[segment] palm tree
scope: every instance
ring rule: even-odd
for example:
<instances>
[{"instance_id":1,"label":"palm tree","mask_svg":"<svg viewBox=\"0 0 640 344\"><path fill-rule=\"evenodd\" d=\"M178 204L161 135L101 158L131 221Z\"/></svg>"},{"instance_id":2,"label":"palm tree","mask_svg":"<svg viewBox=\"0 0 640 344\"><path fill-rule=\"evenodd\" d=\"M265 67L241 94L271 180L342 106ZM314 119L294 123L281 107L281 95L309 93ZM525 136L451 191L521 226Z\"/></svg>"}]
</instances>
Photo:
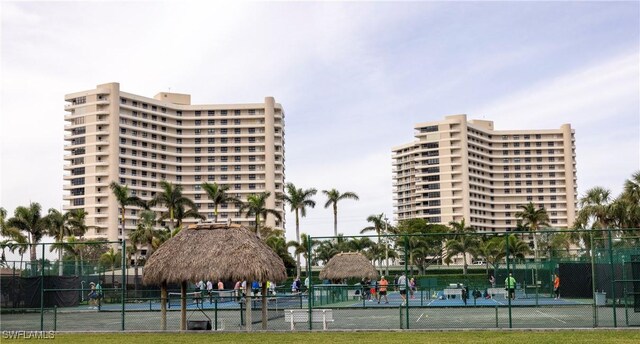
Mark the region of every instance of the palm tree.
<instances>
[{"instance_id":1,"label":"palm tree","mask_svg":"<svg viewBox=\"0 0 640 344\"><path fill-rule=\"evenodd\" d=\"M138 224L135 230L129 234L129 239L137 244L142 244L147 246L147 251L146 258L148 259L153 252L153 240L156 236L155 226L156 222L156 212L146 210L141 212Z\"/></svg>"},{"instance_id":2,"label":"palm tree","mask_svg":"<svg viewBox=\"0 0 640 344\"><path fill-rule=\"evenodd\" d=\"M501 243L504 241L499 237L495 236L490 238L486 238L480 242L477 248L476 252L478 256L483 258L486 262L486 274L489 275L489 264L495 267L501 252Z\"/></svg>"},{"instance_id":3,"label":"palm tree","mask_svg":"<svg viewBox=\"0 0 640 344\"><path fill-rule=\"evenodd\" d=\"M245 212L247 217L255 216L255 226L254 231L259 237L260 233L259 232L260 220L261 216L266 222L266 219L269 214L273 215L276 219L281 220L281 216L279 212L273 209L266 208L266 201L270 195L270 192L264 192L259 194L254 194L247 197L247 201L240 206L240 213Z\"/></svg>"},{"instance_id":4,"label":"palm tree","mask_svg":"<svg viewBox=\"0 0 640 344\"><path fill-rule=\"evenodd\" d=\"M311 199L318 191L314 188L304 190L301 188L296 188L293 183L286 183L286 193L281 198L290 205L290 210L295 213L296 237L297 244L301 244L299 226L299 217L306 217L306 207L314 208L316 203ZM297 272L297 276L300 276L301 265L300 258L300 254L296 252Z\"/></svg>"},{"instance_id":5,"label":"palm tree","mask_svg":"<svg viewBox=\"0 0 640 344\"><path fill-rule=\"evenodd\" d=\"M121 253L115 251L113 247L110 247L108 251L102 254L100 258L100 262L101 262L103 266L111 268L112 273L112 288L115 287L115 269L121 259Z\"/></svg>"},{"instance_id":6,"label":"palm tree","mask_svg":"<svg viewBox=\"0 0 640 344\"><path fill-rule=\"evenodd\" d=\"M325 264L336 254L340 252L335 249L335 241L322 241L315 250L314 253L316 264L321 262Z\"/></svg>"},{"instance_id":7,"label":"palm tree","mask_svg":"<svg viewBox=\"0 0 640 344\"><path fill-rule=\"evenodd\" d=\"M514 234L509 234L507 237L509 256L512 259L518 258L523 259L532 252L529 246L525 241L521 240ZM497 257L497 259L501 259L506 257L507 247L505 240L501 239L500 249L501 253Z\"/></svg>"},{"instance_id":8,"label":"palm tree","mask_svg":"<svg viewBox=\"0 0 640 344\"><path fill-rule=\"evenodd\" d=\"M358 252L363 252L371 248L374 244L374 242L368 238L366 237L362 237L364 238L354 238L351 240L347 241L347 244L349 248L349 251Z\"/></svg>"},{"instance_id":9,"label":"palm tree","mask_svg":"<svg viewBox=\"0 0 640 344\"><path fill-rule=\"evenodd\" d=\"M39 203L31 202L29 207L19 206L14 211L14 216L7 221L6 226L15 228L22 232L25 232L30 251L30 258L32 266L32 271L35 272L35 263L37 258L36 251L36 246L47 232L47 224L45 219L41 215L41 207Z\"/></svg>"},{"instance_id":10,"label":"palm tree","mask_svg":"<svg viewBox=\"0 0 640 344\"><path fill-rule=\"evenodd\" d=\"M73 257L74 261L74 274L79 277L82 274L80 270L80 260L82 256L82 245L83 241L77 239L73 236L68 236L66 241L58 242L54 242L50 250L61 250L67 253Z\"/></svg>"},{"instance_id":11,"label":"palm tree","mask_svg":"<svg viewBox=\"0 0 640 344\"><path fill-rule=\"evenodd\" d=\"M341 193L334 188L330 190L324 190L322 191L328 198L324 206L326 209L330 206L334 207L333 208L334 222L334 236L338 237L337 226L337 203L342 200L347 199L359 200L358 195L353 192L349 192Z\"/></svg>"},{"instance_id":12,"label":"palm tree","mask_svg":"<svg viewBox=\"0 0 640 344\"><path fill-rule=\"evenodd\" d=\"M197 205L187 197L183 196L182 191L182 187L179 185L175 185L163 179L160 184L162 191L155 196L150 203L151 206L158 205L163 205L168 209L163 217L170 219L170 230L173 231L176 212L180 206L187 206L193 209L197 209Z\"/></svg>"},{"instance_id":13,"label":"palm tree","mask_svg":"<svg viewBox=\"0 0 640 344\"><path fill-rule=\"evenodd\" d=\"M592 228L597 229L605 229L609 227L610 219L610 210L612 199L610 190L600 187L595 187L587 190L585 195L579 200L580 211L578 213L578 220L586 225L590 223Z\"/></svg>"},{"instance_id":14,"label":"palm tree","mask_svg":"<svg viewBox=\"0 0 640 344\"><path fill-rule=\"evenodd\" d=\"M0 207L0 236L4 236L5 237L9 236L8 231L7 233L8 227L6 224L7 218L7 211L4 207Z\"/></svg>"},{"instance_id":15,"label":"palm tree","mask_svg":"<svg viewBox=\"0 0 640 344\"><path fill-rule=\"evenodd\" d=\"M369 226L362 229L360 233L363 234L367 232L372 231L376 232L378 239L378 243L381 244L382 242L381 236L383 233L386 234L385 232L388 227L387 219L385 218L383 213L377 215L371 215L367 217L367 222L372 223L372 226ZM385 239L385 257L387 257L387 269L386 273L388 276L388 247ZM379 264L380 274L382 274L382 259L380 259Z\"/></svg>"},{"instance_id":16,"label":"palm tree","mask_svg":"<svg viewBox=\"0 0 640 344\"><path fill-rule=\"evenodd\" d=\"M72 235L69 230L68 226L66 226L66 221L69 213L62 214L61 212L54 208L50 208L47 215L45 219L47 222L48 234L53 237L56 243L63 243L66 236ZM63 276L64 272L64 268L63 257L64 247L60 246L56 249L58 250L59 272L59 276ZM54 246L52 246L49 251L54 250Z\"/></svg>"},{"instance_id":17,"label":"palm tree","mask_svg":"<svg viewBox=\"0 0 640 344\"><path fill-rule=\"evenodd\" d=\"M623 226L627 228L640 228L640 171L638 171L633 174L631 178L625 181L622 195L619 198L619 202L624 209L625 220ZM635 235L636 239L639 235Z\"/></svg>"},{"instance_id":18,"label":"palm tree","mask_svg":"<svg viewBox=\"0 0 640 344\"><path fill-rule=\"evenodd\" d=\"M227 193L229 189L229 185L220 185L215 182L212 184L206 182L201 184L202 188L207 194L209 198L212 202L214 206L214 222L217 222L218 216L218 206L227 204L232 203L236 204L241 203L241 200Z\"/></svg>"},{"instance_id":19,"label":"palm tree","mask_svg":"<svg viewBox=\"0 0 640 344\"><path fill-rule=\"evenodd\" d=\"M142 199L134 195L130 195L130 193L127 185L120 185L114 181L110 183L110 187L113 193L120 208L121 212L121 216L122 236L126 236L126 231L125 227L126 221L125 215L127 206L137 206L146 209L148 205Z\"/></svg>"},{"instance_id":20,"label":"palm tree","mask_svg":"<svg viewBox=\"0 0 640 344\"><path fill-rule=\"evenodd\" d=\"M286 269L288 273L292 271L296 267L296 263L289 253L285 236L284 235L284 231L280 230L275 230L268 227L263 226L260 231L265 244L271 248L283 261Z\"/></svg>"},{"instance_id":21,"label":"palm tree","mask_svg":"<svg viewBox=\"0 0 640 344\"><path fill-rule=\"evenodd\" d=\"M310 236L302 232L301 237L301 241L289 241L287 244L288 247L294 247L294 253L298 259L297 272L297 276L300 276L300 271L299 258L301 254L308 263L310 258L308 253L310 249L314 250L312 249L320 243L316 240L311 240Z\"/></svg>"},{"instance_id":22,"label":"palm tree","mask_svg":"<svg viewBox=\"0 0 640 344\"><path fill-rule=\"evenodd\" d=\"M542 226L547 227L548 225L549 217L544 207L536 208L532 202L531 202L526 205L519 205L518 208L522 210L515 214L516 218L522 219L523 225L529 228L533 234L534 252L534 259L536 263L538 260L538 245L537 232Z\"/></svg>"},{"instance_id":23,"label":"palm tree","mask_svg":"<svg viewBox=\"0 0 640 344\"><path fill-rule=\"evenodd\" d=\"M409 219L398 222L400 223L393 229L395 234L402 235L396 238L395 245L404 251L405 241L404 233L412 236L406 236L407 244L407 255L408 263L413 269L413 265L417 266L422 275L428 266L442 259L443 255L443 245L446 237L442 235L435 235L449 232L449 228L446 225L429 223L424 219ZM421 234L418 236L411 234Z\"/></svg>"},{"instance_id":24,"label":"palm tree","mask_svg":"<svg viewBox=\"0 0 640 344\"><path fill-rule=\"evenodd\" d=\"M184 205L180 205L175 209L174 218L176 223L176 227L174 230L182 227L183 220L188 218L192 218L202 220L207 219L203 215L199 213L197 209L191 208L185 211ZM160 219L163 220L169 219L169 212L163 212ZM172 234L174 237L177 232Z\"/></svg>"},{"instance_id":25,"label":"palm tree","mask_svg":"<svg viewBox=\"0 0 640 344\"><path fill-rule=\"evenodd\" d=\"M466 226L465 220L463 219L459 222L452 221L448 224L452 227L452 231L455 235L446 242L445 249L447 253L444 262L448 264L451 262L452 257L462 253L463 259L463 275L465 275L466 277L468 265L467 260L467 255L476 256L477 248L479 244L478 239L474 234L476 230L471 227Z\"/></svg>"},{"instance_id":26,"label":"palm tree","mask_svg":"<svg viewBox=\"0 0 640 344\"><path fill-rule=\"evenodd\" d=\"M85 223L87 212L83 209L73 209L64 214L66 215L65 221L70 235L76 236L82 238L86 233L89 227Z\"/></svg>"}]
</instances>

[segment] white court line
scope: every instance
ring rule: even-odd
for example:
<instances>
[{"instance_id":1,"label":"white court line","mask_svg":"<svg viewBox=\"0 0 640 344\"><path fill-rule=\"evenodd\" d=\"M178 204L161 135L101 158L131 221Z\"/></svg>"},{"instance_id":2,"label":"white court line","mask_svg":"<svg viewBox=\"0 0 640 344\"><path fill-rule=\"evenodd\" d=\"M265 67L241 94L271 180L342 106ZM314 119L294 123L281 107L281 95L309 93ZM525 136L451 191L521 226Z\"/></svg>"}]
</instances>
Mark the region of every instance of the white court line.
<instances>
[{"instance_id":1,"label":"white court line","mask_svg":"<svg viewBox=\"0 0 640 344\"><path fill-rule=\"evenodd\" d=\"M495 298L491 298L491 300L497 304L502 305L504 306L505 304L501 302L496 300Z\"/></svg>"},{"instance_id":2,"label":"white court line","mask_svg":"<svg viewBox=\"0 0 640 344\"><path fill-rule=\"evenodd\" d=\"M542 312L538 310L536 310L536 312L544 316L546 316L553 319L563 323L566 324L568 323L562 320L545 313Z\"/></svg>"},{"instance_id":3,"label":"white court line","mask_svg":"<svg viewBox=\"0 0 640 344\"><path fill-rule=\"evenodd\" d=\"M423 312L418 319L417 318L416 322L419 322L420 318L421 319L424 314Z\"/></svg>"},{"instance_id":4,"label":"white court line","mask_svg":"<svg viewBox=\"0 0 640 344\"><path fill-rule=\"evenodd\" d=\"M435 299L431 301L426 305L429 306L434 302L437 300Z\"/></svg>"}]
</instances>

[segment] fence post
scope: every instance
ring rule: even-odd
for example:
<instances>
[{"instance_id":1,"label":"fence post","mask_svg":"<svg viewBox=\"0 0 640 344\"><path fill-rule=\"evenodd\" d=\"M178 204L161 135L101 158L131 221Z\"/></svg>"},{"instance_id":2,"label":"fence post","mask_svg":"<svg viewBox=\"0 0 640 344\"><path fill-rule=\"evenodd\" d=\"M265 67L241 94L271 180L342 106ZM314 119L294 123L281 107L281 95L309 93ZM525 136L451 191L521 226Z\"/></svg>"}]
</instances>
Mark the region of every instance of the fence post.
<instances>
[{"instance_id":1,"label":"fence post","mask_svg":"<svg viewBox=\"0 0 640 344\"><path fill-rule=\"evenodd\" d=\"M218 329L218 299L215 299L214 302L214 328L216 332Z\"/></svg>"},{"instance_id":2,"label":"fence post","mask_svg":"<svg viewBox=\"0 0 640 344\"><path fill-rule=\"evenodd\" d=\"M613 258L612 247L612 242L611 229L608 229L608 246L611 275L612 296L613 304L612 310L613 312L613 319L614 327L617 327L616 294L615 289L616 286L615 283L615 270Z\"/></svg>"},{"instance_id":3,"label":"fence post","mask_svg":"<svg viewBox=\"0 0 640 344\"><path fill-rule=\"evenodd\" d=\"M126 281L126 240L122 240L121 250L122 254L121 255L121 268L122 272L121 287L121 330L125 332L125 315Z\"/></svg>"},{"instance_id":4,"label":"fence post","mask_svg":"<svg viewBox=\"0 0 640 344\"><path fill-rule=\"evenodd\" d=\"M312 330L312 311L313 283L311 273L311 260L312 254L311 256L312 247L311 243L313 243L312 237L309 235L309 244L307 248L307 257L306 261L307 269L307 276L309 279L309 286L307 292L308 296L309 330ZM302 303L302 297L301 299L301 303ZM301 304L301 309L303 305ZM293 314L290 315L293 317Z\"/></svg>"},{"instance_id":5,"label":"fence post","mask_svg":"<svg viewBox=\"0 0 640 344\"><path fill-rule=\"evenodd\" d=\"M510 273L511 273L510 267L509 252L509 236L510 236L507 232L505 236L506 240L506 246L505 244L506 252L506 257L507 273L507 277L508 279ZM508 285L505 286L507 289L508 308L509 328L512 328L512 315L511 302L511 298L509 294ZM514 292L515 294L515 289Z\"/></svg>"},{"instance_id":6,"label":"fence post","mask_svg":"<svg viewBox=\"0 0 640 344\"><path fill-rule=\"evenodd\" d=\"M44 278L45 250L45 244L41 244L42 246L42 255L41 278L40 289L41 293L40 302L40 331L44 331L44 282Z\"/></svg>"},{"instance_id":7,"label":"fence post","mask_svg":"<svg viewBox=\"0 0 640 344\"><path fill-rule=\"evenodd\" d=\"M595 264L595 260L594 251L595 253L594 240L593 229L589 232L590 248L591 270L593 303L593 326L598 328L598 312L596 300L596 283Z\"/></svg>"},{"instance_id":8,"label":"fence post","mask_svg":"<svg viewBox=\"0 0 640 344\"><path fill-rule=\"evenodd\" d=\"M405 261L404 267L405 279L405 292L406 292L405 296L406 300L405 303L406 309L405 307L406 317L406 329L409 329L409 300L408 296L409 296L407 285L408 283L407 279L408 273L408 260L409 256L408 249L408 238L406 234L404 236L404 251L405 257L404 261Z\"/></svg>"}]
</instances>

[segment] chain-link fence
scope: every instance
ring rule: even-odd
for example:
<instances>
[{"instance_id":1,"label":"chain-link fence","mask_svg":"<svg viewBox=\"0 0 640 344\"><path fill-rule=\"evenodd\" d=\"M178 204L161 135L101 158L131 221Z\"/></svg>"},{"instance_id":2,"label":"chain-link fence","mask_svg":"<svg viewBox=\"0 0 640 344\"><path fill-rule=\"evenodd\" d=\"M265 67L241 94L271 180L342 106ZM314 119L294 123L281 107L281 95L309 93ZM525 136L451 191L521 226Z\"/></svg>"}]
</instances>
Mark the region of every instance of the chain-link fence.
<instances>
[{"instance_id":1,"label":"chain-link fence","mask_svg":"<svg viewBox=\"0 0 640 344\"><path fill-rule=\"evenodd\" d=\"M264 297L257 288L238 289L235 281L222 281L225 289L197 290L192 281L183 297L179 285L168 285L166 322L163 326L160 287L141 285L143 262L127 252L126 243L71 243L60 252L62 259L50 260L46 258L59 247L54 244L37 244L38 259L34 261L7 261L0 277L1 307L0 330L87 331L150 331L177 330L181 328L181 303L185 303L187 328L217 331L262 330L263 297L266 301L266 330L506 328L555 328L640 326L640 230L557 231L545 230L536 232L488 233L419 233L371 236L310 238L300 283L296 285L293 278L281 285L270 284ZM332 257L341 252L359 252L366 256L381 277L371 280L354 277L338 280L320 280L319 274Z\"/></svg>"}]
</instances>

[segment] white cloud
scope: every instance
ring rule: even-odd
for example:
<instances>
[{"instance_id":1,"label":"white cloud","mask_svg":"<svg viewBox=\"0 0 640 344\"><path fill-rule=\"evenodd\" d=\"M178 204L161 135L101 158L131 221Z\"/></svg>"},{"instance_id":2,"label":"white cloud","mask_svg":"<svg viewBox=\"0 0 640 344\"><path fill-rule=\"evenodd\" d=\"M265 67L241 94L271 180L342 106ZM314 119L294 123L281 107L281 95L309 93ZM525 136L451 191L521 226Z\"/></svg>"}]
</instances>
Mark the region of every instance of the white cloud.
<instances>
[{"instance_id":1,"label":"white cloud","mask_svg":"<svg viewBox=\"0 0 640 344\"><path fill-rule=\"evenodd\" d=\"M565 123L570 123L576 134L576 151L578 167L578 185L580 194L590 187L601 186L619 192L625 179L629 178L633 172L640 169L640 106L640 56L635 52L614 56L607 60L561 75L548 78L535 85L494 100L490 103L472 111L470 118L485 117L493 121L497 130L523 129L528 128L547 129L558 128Z\"/></svg>"}]
</instances>

